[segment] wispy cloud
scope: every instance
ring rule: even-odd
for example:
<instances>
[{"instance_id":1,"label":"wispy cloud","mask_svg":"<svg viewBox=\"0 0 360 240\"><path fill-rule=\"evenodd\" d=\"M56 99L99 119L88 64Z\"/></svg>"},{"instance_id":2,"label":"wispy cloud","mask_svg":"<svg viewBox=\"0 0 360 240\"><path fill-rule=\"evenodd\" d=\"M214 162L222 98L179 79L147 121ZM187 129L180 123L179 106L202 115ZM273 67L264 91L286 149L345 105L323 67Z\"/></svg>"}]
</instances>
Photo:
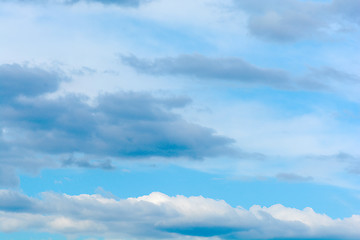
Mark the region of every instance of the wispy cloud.
<instances>
[{"instance_id":1,"label":"wispy cloud","mask_svg":"<svg viewBox=\"0 0 360 240\"><path fill-rule=\"evenodd\" d=\"M134 55L121 56L122 63L131 67L136 71L140 73L155 75L164 75L183 76L207 80L215 79L218 80L229 80L251 86L267 86L279 89L290 90L334 91L335 87L342 83L348 83L355 85L360 83L360 77L352 74L345 73L329 67L319 68L311 68L304 76L294 76L285 70L270 68L262 68L247 62L241 58L233 57L209 57L199 54L190 54L188 55L181 55L174 57L163 57L151 59L138 58Z\"/></svg>"},{"instance_id":2,"label":"wispy cloud","mask_svg":"<svg viewBox=\"0 0 360 240\"><path fill-rule=\"evenodd\" d=\"M250 1L234 1L234 3L240 9L249 15L248 28L251 34L262 39L279 42L291 42L304 39L312 38L332 32L346 29L360 23L358 15L355 14L360 8L358 1L354 0L340 1L342 0L328 1L310 1L288 0L283 1L275 0L266 1L266 3L258 0Z\"/></svg>"}]
</instances>

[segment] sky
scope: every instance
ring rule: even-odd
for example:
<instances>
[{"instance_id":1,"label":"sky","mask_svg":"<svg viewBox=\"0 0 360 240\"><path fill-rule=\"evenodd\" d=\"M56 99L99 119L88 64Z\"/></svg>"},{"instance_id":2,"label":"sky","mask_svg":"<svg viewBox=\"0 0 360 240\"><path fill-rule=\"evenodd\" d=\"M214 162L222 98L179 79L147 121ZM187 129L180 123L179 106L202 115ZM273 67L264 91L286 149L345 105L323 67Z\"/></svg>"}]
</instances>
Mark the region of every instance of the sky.
<instances>
[{"instance_id":1,"label":"sky","mask_svg":"<svg viewBox=\"0 0 360 240\"><path fill-rule=\"evenodd\" d=\"M0 0L0 238L6 240L34 239L39 240L231 240L235 239L258 240L338 240L360 238L360 56L360 2L356 0L77 0Z\"/></svg>"}]
</instances>

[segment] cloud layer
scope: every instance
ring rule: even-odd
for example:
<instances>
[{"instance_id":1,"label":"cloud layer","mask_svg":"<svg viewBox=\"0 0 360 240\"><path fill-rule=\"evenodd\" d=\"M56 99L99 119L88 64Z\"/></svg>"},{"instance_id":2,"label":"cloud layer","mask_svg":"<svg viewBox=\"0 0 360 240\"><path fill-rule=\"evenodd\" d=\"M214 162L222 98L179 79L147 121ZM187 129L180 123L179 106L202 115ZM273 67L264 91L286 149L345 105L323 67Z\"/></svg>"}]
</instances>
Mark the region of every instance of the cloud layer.
<instances>
[{"instance_id":1,"label":"cloud layer","mask_svg":"<svg viewBox=\"0 0 360 240\"><path fill-rule=\"evenodd\" d=\"M5 190L0 190L0 230L6 232L26 230L65 234L69 236L75 236L88 235L106 237L131 237L137 239L144 238L148 239L194 237L219 237L223 239L262 239L285 238L348 239L360 237L360 232L356 226L360 223L360 216L356 215L343 219L333 219L323 214L316 213L310 207L300 210L283 206L279 204L268 207L263 207L255 205L248 210L239 207L233 208L224 201L200 197L185 197L180 195L173 197L157 192L137 198L119 199L107 198L100 195L80 195L72 196L64 194L42 193L42 199L32 198L17 192Z\"/></svg>"},{"instance_id":2,"label":"cloud layer","mask_svg":"<svg viewBox=\"0 0 360 240\"><path fill-rule=\"evenodd\" d=\"M73 95L67 95L56 98L50 98L43 95L57 90L61 77L57 74L36 68L30 68L17 65L1 65L0 70L1 101L0 106L1 115L0 120L1 133L0 138L0 163L2 167L32 169L45 165L54 165L54 159L63 162L63 166L71 166L112 168L108 158L138 158L161 157L169 158L178 157L184 157L192 159L199 159L227 154L231 151L229 145L234 141L228 138L216 135L212 129L189 123L184 120L178 115L171 112L175 108L182 108L188 104L190 100L182 97L158 98L146 93L124 92L101 94L89 105L85 96ZM1 182L8 185L7 181L3 180ZM89 162L96 159L98 162Z\"/></svg>"},{"instance_id":3,"label":"cloud layer","mask_svg":"<svg viewBox=\"0 0 360 240\"><path fill-rule=\"evenodd\" d=\"M200 54L190 54L186 55L181 55L174 57L163 57L151 59L147 59L139 58L135 55L121 56L122 62L131 67L136 71L140 73L155 75L165 75L193 77L200 79L209 80L213 79L220 80L229 80L251 86L267 86L280 89L291 90L299 90L332 91L340 84L345 82L354 85L359 83L360 79L358 76L342 72L332 68L328 68L310 69L306 75L300 77L292 75L286 71L280 69L262 68L251 64L237 57L217 58L208 57Z\"/></svg>"}]
</instances>

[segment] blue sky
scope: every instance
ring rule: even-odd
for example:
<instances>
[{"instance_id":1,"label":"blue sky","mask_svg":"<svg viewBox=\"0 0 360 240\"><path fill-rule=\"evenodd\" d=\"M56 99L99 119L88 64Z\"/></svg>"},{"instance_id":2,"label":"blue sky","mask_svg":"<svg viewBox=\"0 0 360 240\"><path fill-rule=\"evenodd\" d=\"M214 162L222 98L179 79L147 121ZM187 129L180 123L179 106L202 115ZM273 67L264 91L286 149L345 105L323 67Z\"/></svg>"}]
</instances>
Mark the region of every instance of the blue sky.
<instances>
[{"instance_id":1,"label":"blue sky","mask_svg":"<svg viewBox=\"0 0 360 240\"><path fill-rule=\"evenodd\" d=\"M266 0L181 0L55 0L20 1L2 0L0 8L0 239L69 239L94 240L180 239L201 240L252 239L358 239L360 235L360 150L358 146L360 133L360 73L358 67L360 63L360 3L356 0Z\"/></svg>"}]
</instances>

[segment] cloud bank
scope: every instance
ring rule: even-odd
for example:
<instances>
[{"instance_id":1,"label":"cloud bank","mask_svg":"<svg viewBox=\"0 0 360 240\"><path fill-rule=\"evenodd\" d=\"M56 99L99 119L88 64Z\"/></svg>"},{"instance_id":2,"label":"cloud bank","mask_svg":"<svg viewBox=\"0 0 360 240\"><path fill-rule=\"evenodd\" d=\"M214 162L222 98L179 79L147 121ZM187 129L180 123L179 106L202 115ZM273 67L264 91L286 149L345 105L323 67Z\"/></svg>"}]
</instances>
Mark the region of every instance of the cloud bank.
<instances>
[{"instance_id":1,"label":"cloud bank","mask_svg":"<svg viewBox=\"0 0 360 240\"><path fill-rule=\"evenodd\" d=\"M352 239L360 237L360 231L357 227L360 222L360 216L354 214L351 218L333 219L324 214L315 213L311 208L299 209L289 208L279 204L269 207L253 206L248 210L239 207L233 208L224 201L205 198L201 196L193 197L177 196L171 197L159 192L155 192L148 195L136 198L120 199L107 198L100 195L89 195L85 194L73 196L63 194L43 193L41 199L32 198L17 192L6 190L0 190L0 230L6 232L28 230L64 234L70 236L92 235L102 237L122 237L135 239L148 238L156 239L161 238L171 238L193 237L215 237L219 239L271 239L276 238L297 239L301 238L332 239Z\"/></svg>"},{"instance_id":2,"label":"cloud bank","mask_svg":"<svg viewBox=\"0 0 360 240\"><path fill-rule=\"evenodd\" d=\"M193 159L199 159L232 153L230 146L233 140L227 137L219 136L211 129L187 122L178 115L172 112L173 108L184 108L189 102L188 98L180 97L158 98L146 93L125 92L107 93L98 96L91 105L87 103L88 99L84 96L71 94L55 98L51 98L44 96L57 90L62 79L61 75L36 68L31 68L18 65L0 65L0 113L0 166L8 168L37 169L43 166L53 166L60 161L63 166L98 167L109 169L113 168L108 158L125 159L157 157L170 158L183 157ZM11 185L7 180L0 177L2 184Z\"/></svg>"}]
</instances>

